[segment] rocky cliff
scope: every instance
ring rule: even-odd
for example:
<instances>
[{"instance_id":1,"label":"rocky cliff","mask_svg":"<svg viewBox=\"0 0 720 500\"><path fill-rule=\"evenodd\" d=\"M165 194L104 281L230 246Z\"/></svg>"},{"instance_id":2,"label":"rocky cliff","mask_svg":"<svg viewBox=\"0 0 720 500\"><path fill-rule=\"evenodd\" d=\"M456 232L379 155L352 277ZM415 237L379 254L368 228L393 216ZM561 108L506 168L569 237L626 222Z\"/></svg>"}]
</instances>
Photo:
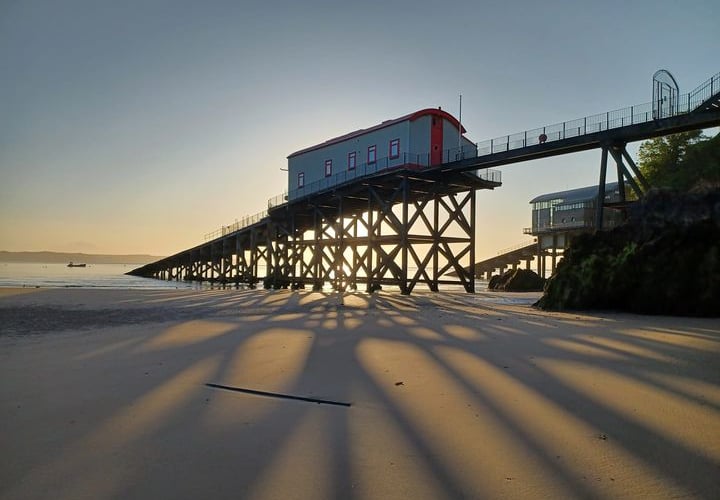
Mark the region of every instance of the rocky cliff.
<instances>
[{"instance_id":1,"label":"rocky cliff","mask_svg":"<svg viewBox=\"0 0 720 500\"><path fill-rule=\"evenodd\" d=\"M554 310L575 309L610 309L652 314L720 316L720 189L703 188L684 194L669 190L653 190L641 201L631 208L628 220L625 224L611 231L583 235L575 239L560 263L555 274L546 285L544 295L536 305L541 308Z\"/></svg>"}]
</instances>

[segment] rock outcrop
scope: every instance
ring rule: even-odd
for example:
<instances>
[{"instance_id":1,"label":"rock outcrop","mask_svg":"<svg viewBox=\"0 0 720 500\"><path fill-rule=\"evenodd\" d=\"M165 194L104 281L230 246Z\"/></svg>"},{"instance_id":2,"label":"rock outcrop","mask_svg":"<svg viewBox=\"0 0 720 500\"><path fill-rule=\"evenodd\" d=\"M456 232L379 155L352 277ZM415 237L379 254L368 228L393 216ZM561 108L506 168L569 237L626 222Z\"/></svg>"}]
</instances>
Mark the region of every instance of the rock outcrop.
<instances>
[{"instance_id":1,"label":"rock outcrop","mask_svg":"<svg viewBox=\"0 0 720 500\"><path fill-rule=\"evenodd\" d=\"M532 270L516 269L504 273L500 275L496 275L491 278L488 285L489 290L517 292L542 291L545 283L545 280Z\"/></svg>"},{"instance_id":2,"label":"rock outcrop","mask_svg":"<svg viewBox=\"0 0 720 500\"><path fill-rule=\"evenodd\" d=\"M632 208L627 222L612 231L581 235L574 240L546 285L544 295L536 305L541 308L554 310L577 309L609 309L651 314L706 316L720 316L720 189L706 188L683 194L668 190L653 190Z\"/></svg>"}]
</instances>

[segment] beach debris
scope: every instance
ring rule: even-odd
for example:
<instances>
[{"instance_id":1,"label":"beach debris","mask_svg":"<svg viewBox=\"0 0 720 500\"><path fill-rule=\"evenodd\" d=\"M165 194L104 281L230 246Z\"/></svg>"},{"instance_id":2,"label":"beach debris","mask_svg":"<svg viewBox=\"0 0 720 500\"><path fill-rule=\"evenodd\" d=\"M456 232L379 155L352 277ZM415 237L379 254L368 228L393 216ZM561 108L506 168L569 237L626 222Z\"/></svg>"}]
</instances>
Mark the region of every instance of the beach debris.
<instances>
[{"instance_id":1,"label":"beach debris","mask_svg":"<svg viewBox=\"0 0 720 500\"><path fill-rule=\"evenodd\" d=\"M399 382L395 382L395 386L403 386L404 384L404 382L402 381L397 381Z\"/></svg>"},{"instance_id":2,"label":"beach debris","mask_svg":"<svg viewBox=\"0 0 720 500\"><path fill-rule=\"evenodd\" d=\"M608 436L606 434L602 433L597 436L597 438L600 440L607 440L608 438Z\"/></svg>"},{"instance_id":3,"label":"beach debris","mask_svg":"<svg viewBox=\"0 0 720 500\"><path fill-rule=\"evenodd\" d=\"M212 388L225 390L258 396L282 399L286 399L323 404L348 407L352 406L350 403L314 398L279 393L275 393L251 389L229 386L212 383L206 383L205 386Z\"/></svg>"}]
</instances>

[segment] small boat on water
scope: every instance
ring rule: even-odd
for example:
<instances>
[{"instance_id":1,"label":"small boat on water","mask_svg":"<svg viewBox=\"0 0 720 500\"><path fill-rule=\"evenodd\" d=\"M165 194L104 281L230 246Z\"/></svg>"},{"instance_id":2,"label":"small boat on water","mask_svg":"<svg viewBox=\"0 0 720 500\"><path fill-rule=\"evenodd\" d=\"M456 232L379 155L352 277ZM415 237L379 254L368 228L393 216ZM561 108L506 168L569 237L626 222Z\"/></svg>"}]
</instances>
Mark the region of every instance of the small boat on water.
<instances>
[{"instance_id":1,"label":"small boat on water","mask_svg":"<svg viewBox=\"0 0 720 500\"><path fill-rule=\"evenodd\" d=\"M69 267L82 267L82 268L86 267L86 264L84 263L80 263L76 264L72 262L71 262L66 266Z\"/></svg>"}]
</instances>

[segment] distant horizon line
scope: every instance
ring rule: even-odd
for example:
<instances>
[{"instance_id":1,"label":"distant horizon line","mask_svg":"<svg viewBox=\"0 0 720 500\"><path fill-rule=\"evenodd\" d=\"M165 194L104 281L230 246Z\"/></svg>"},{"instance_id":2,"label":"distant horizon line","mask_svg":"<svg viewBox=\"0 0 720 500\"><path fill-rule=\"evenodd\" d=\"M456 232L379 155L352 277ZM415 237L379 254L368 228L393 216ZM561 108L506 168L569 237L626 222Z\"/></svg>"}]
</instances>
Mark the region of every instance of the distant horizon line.
<instances>
[{"instance_id":1,"label":"distant horizon line","mask_svg":"<svg viewBox=\"0 0 720 500\"><path fill-rule=\"evenodd\" d=\"M41 253L64 254L98 255L109 256L156 256L148 253L115 253L97 252L75 251L67 251L45 250L0 250L0 253L12 253L16 254Z\"/></svg>"},{"instance_id":2,"label":"distant horizon line","mask_svg":"<svg viewBox=\"0 0 720 500\"><path fill-rule=\"evenodd\" d=\"M146 264L166 257L156 255L135 253L127 254L90 253L80 252L34 251L14 251L0 250L0 262L13 263L13 262L42 263L65 263L69 262L102 263Z\"/></svg>"}]
</instances>

